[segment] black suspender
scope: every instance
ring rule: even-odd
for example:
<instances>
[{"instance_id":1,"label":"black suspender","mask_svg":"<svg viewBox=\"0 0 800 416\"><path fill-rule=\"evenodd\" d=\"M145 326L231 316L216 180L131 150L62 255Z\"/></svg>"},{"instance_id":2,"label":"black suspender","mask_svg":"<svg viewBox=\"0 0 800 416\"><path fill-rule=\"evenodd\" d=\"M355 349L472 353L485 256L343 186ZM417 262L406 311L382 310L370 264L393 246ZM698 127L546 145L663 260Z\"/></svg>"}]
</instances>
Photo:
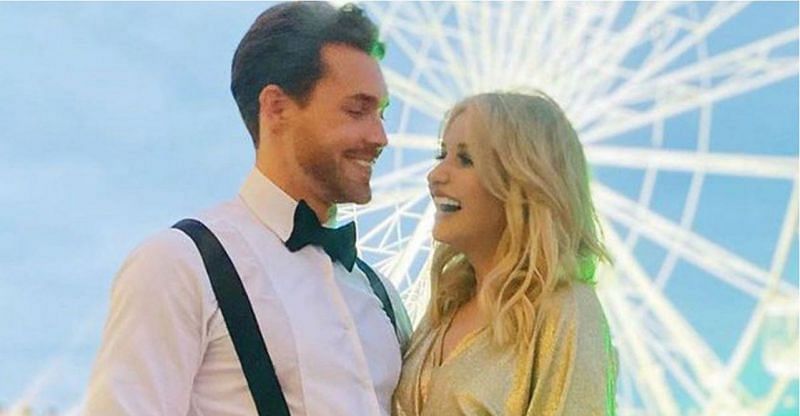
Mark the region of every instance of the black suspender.
<instances>
[{"instance_id":1,"label":"black suspender","mask_svg":"<svg viewBox=\"0 0 800 416\"><path fill-rule=\"evenodd\" d=\"M172 226L187 234L194 242L200 253L212 287L230 335L259 415L263 416L270 415L289 416L290 414L271 360L249 300L235 267L221 244L211 231L202 223L193 219L185 219Z\"/></svg>"},{"instance_id":2,"label":"black suspender","mask_svg":"<svg viewBox=\"0 0 800 416\"><path fill-rule=\"evenodd\" d=\"M290 416L289 410L261 332L248 297L243 286L239 275L224 248L216 237L202 222L192 219L184 219L172 226L186 233L193 241L199 250L213 290L230 335L258 412L259 416ZM378 275L363 261L356 259L357 265L368 278L372 290L379 299L397 334L395 314L386 290Z\"/></svg>"},{"instance_id":3,"label":"black suspender","mask_svg":"<svg viewBox=\"0 0 800 416\"><path fill-rule=\"evenodd\" d=\"M383 306L385 312L389 318L396 334L397 332L397 325L394 310L383 283L373 269L363 261L357 257L356 262L357 266L362 270L368 278L371 287L374 293L380 300Z\"/></svg>"}]
</instances>

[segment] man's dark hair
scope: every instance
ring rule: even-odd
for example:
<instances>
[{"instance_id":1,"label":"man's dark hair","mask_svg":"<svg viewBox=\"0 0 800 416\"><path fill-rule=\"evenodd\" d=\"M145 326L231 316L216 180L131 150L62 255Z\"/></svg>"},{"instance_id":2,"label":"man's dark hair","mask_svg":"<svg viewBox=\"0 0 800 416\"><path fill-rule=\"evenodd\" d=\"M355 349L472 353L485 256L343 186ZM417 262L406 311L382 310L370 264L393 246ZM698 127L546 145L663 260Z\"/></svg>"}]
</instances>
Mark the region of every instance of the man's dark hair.
<instances>
[{"instance_id":1,"label":"man's dark hair","mask_svg":"<svg viewBox=\"0 0 800 416\"><path fill-rule=\"evenodd\" d=\"M231 89L243 119L257 149L259 142L259 94L264 87L271 84L277 85L288 95L302 106L306 104L318 80L322 78L325 70L321 56L321 48L327 44L341 44L357 48L378 59L383 58L384 46L378 39L378 28L366 15L363 10L352 4L347 4L338 9L325 2L290 2L279 4L268 9L259 16L242 39L233 57Z\"/></svg>"}]
</instances>

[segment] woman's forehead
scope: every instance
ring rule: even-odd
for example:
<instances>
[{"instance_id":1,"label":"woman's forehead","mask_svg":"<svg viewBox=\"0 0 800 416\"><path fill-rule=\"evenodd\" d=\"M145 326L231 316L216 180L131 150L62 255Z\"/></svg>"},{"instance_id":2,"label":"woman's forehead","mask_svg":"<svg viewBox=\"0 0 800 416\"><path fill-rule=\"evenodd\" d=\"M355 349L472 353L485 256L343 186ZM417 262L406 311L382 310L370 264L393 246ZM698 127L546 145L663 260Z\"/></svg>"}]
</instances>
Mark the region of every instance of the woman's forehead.
<instances>
[{"instance_id":1,"label":"woman's forehead","mask_svg":"<svg viewBox=\"0 0 800 416\"><path fill-rule=\"evenodd\" d=\"M473 124L470 119L470 114L465 110L453 116L448 122L445 128L441 139L440 140L440 144L446 144L449 146L456 146L460 144L467 146L470 142L472 134L469 134Z\"/></svg>"}]
</instances>

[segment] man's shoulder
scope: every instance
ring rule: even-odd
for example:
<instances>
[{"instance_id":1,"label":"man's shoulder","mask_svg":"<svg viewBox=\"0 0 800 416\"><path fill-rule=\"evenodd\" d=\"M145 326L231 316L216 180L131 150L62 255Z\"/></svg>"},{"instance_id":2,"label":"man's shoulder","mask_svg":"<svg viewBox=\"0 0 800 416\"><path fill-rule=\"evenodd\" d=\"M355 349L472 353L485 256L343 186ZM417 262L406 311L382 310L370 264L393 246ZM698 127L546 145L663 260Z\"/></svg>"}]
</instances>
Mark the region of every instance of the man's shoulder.
<instances>
[{"instance_id":1,"label":"man's shoulder","mask_svg":"<svg viewBox=\"0 0 800 416\"><path fill-rule=\"evenodd\" d=\"M147 259L156 259L164 261L174 260L178 260L183 257L194 245L187 235L179 230L171 228L164 228L147 237L137 245L128 257L128 261L146 258Z\"/></svg>"},{"instance_id":2,"label":"man's shoulder","mask_svg":"<svg viewBox=\"0 0 800 416\"><path fill-rule=\"evenodd\" d=\"M199 260L196 246L188 235L170 224L144 238L131 252L126 260L126 264L132 261L142 262L140 261L164 263L188 263ZM228 201L192 214L174 219L171 223L176 223L184 219L196 219L210 228L224 228L235 222L235 218L240 215L238 208L235 201Z\"/></svg>"},{"instance_id":3,"label":"man's shoulder","mask_svg":"<svg viewBox=\"0 0 800 416\"><path fill-rule=\"evenodd\" d=\"M395 317L397 334L401 344L401 348L404 350L410 339L412 329L412 325L406 307L396 286L392 281L378 270L365 262L365 264L373 270L385 289L389 298Z\"/></svg>"}]
</instances>

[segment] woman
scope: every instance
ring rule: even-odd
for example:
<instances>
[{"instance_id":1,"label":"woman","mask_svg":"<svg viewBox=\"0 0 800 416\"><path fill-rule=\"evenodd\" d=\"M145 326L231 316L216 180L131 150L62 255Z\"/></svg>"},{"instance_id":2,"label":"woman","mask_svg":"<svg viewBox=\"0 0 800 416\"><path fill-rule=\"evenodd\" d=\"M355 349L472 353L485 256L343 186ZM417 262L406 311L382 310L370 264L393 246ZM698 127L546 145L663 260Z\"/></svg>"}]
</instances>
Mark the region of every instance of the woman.
<instances>
[{"instance_id":1,"label":"woman","mask_svg":"<svg viewBox=\"0 0 800 416\"><path fill-rule=\"evenodd\" d=\"M592 286L596 261L608 259L598 235L597 221L589 192L587 167L578 137L560 107L544 93L531 94L495 93L473 96L456 105L445 120L438 165L428 174L429 187L437 209L433 234L436 243L431 264L431 301L405 356L401 378L393 399L395 416L499 415L606 415L615 413L616 360L604 315Z\"/></svg>"}]
</instances>

